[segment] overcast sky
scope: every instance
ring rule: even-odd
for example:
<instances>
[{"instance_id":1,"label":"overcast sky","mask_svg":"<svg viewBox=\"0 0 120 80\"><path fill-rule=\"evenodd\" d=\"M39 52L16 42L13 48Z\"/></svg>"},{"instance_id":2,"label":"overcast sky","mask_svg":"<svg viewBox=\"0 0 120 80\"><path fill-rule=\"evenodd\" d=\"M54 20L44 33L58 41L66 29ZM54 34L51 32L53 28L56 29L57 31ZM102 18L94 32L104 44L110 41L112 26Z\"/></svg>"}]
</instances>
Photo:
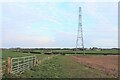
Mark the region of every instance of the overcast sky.
<instances>
[{"instance_id":1,"label":"overcast sky","mask_svg":"<svg viewBox=\"0 0 120 80\"><path fill-rule=\"evenodd\" d=\"M39 2L34 3L28 2L30 3L6 3L2 4L2 19L1 17L2 23L2 47L75 47L76 39L77 35L78 21L78 7L82 7L82 21L83 27L84 43L85 47L100 47L105 48L118 47L118 3L116 2L66 2L61 2L56 3L44 2L39 3Z\"/></svg>"}]
</instances>

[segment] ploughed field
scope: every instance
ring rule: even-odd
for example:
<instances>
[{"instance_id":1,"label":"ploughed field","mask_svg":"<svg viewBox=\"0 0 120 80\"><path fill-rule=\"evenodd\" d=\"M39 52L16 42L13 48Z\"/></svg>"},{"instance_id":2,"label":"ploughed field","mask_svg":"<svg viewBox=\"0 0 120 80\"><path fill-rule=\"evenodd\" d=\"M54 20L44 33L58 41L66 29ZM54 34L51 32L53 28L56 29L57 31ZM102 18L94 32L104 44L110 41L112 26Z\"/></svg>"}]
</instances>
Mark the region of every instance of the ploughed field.
<instances>
[{"instance_id":1,"label":"ploughed field","mask_svg":"<svg viewBox=\"0 0 120 80\"><path fill-rule=\"evenodd\" d=\"M100 55L98 56L73 56L73 59L79 63L91 68L96 69L102 71L108 75L110 75L116 77L118 76L118 55L109 55L103 56L105 55Z\"/></svg>"}]
</instances>

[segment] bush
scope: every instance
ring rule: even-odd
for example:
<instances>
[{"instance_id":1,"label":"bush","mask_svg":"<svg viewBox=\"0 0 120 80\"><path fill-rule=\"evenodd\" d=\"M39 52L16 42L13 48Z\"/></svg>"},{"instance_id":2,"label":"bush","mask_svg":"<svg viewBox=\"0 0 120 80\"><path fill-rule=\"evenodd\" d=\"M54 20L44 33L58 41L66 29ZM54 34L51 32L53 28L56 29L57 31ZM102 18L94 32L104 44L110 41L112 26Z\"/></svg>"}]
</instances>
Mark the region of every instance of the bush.
<instances>
[{"instance_id":1,"label":"bush","mask_svg":"<svg viewBox=\"0 0 120 80\"><path fill-rule=\"evenodd\" d=\"M37 54L41 54L41 52L31 52L29 53Z\"/></svg>"},{"instance_id":2,"label":"bush","mask_svg":"<svg viewBox=\"0 0 120 80\"><path fill-rule=\"evenodd\" d=\"M49 55L53 53L51 52L47 52L43 54L48 54Z\"/></svg>"},{"instance_id":3,"label":"bush","mask_svg":"<svg viewBox=\"0 0 120 80\"><path fill-rule=\"evenodd\" d=\"M60 52L51 52L54 54L60 54Z\"/></svg>"}]
</instances>

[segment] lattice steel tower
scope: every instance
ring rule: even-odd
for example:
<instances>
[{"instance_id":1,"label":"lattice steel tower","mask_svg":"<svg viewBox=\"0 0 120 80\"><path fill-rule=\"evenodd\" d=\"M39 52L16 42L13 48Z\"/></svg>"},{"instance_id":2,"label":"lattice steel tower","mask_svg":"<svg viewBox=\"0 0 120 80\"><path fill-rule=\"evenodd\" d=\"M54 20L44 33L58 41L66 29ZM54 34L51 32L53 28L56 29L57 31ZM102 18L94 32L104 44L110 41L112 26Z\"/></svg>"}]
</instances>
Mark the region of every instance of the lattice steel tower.
<instances>
[{"instance_id":1,"label":"lattice steel tower","mask_svg":"<svg viewBox=\"0 0 120 80\"><path fill-rule=\"evenodd\" d=\"M80 47L83 51L84 50L84 46L83 37L82 24L82 18L81 11L82 13L81 8L80 6L79 8L79 12L78 21L79 19L78 26L77 36L76 45L76 51L79 47L80 50Z\"/></svg>"}]
</instances>

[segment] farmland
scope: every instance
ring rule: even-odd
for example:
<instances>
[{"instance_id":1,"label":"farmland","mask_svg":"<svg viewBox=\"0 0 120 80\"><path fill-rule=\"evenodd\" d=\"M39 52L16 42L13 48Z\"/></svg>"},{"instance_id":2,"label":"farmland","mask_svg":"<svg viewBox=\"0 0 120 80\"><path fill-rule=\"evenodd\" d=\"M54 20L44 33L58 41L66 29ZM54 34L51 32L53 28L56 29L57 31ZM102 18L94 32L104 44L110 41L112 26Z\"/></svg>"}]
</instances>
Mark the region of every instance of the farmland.
<instances>
[{"instance_id":1,"label":"farmland","mask_svg":"<svg viewBox=\"0 0 120 80\"><path fill-rule=\"evenodd\" d=\"M35 77L40 78L38 77L45 78L82 78L85 77L83 78L87 77L88 78L97 77L95 78L100 77L111 77L107 75L105 75L101 72L97 70L91 69L77 63L78 62L73 61L71 57L69 56L60 56L62 55L58 56L48 61L42 63L38 66L33 69L34 70L29 70L29 71L22 74L21 77L28 77L37 78ZM36 75L33 75L34 74Z\"/></svg>"},{"instance_id":2,"label":"farmland","mask_svg":"<svg viewBox=\"0 0 120 80\"><path fill-rule=\"evenodd\" d=\"M54 53L57 54L85 54L98 55L112 55L119 54L118 51L118 50L111 49L109 50L86 50L82 51L80 50L76 51L72 50L34 50L34 52L37 52L44 53L49 51Z\"/></svg>"},{"instance_id":3,"label":"farmland","mask_svg":"<svg viewBox=\"0 0 120 80\"><path fill-rule=\"evenodd\" d=\"M110 74L112 76L116 76L117 78L118 74L118 55L109 55L105 56L101 55L102 56L73 56L73 57L77 62L89 67L102 71L106 73L106 74Z\"/></svg>"},{"instance_id":4,"label":"farmland","mask_svg":"<svg viewBox=\"0 0 120 80\"><path fill-rule=\"evenodd\" d=\"M48 55L40 54L42 55L37 54L27 53L18 52L14 52L9 50L6 50L2 52L2 59L5 60L8 58L6 57L11 57L12 58L17 57L30 56L36 55L38 58L39 59L41 59L45 57L45 56L49 56Z\"/></svg>"},{"instance_id":5,"label":"farmland","mask_svg":"<svg viewBox=\"0 0 120 80\"><path fill-rule=\"evenodd\" d=\"M78 54L62 55L60 55L64 53L68 54L69 53L77 53L71 50L52 50L52 52L58 54L52 54L48 55L49 54L43 54L48 51L46 50L47 51L43 50L33 50L33 52L40 52L39 54L29 53L15 52L11 50L4 50L2 53L2 59L5 60L6 60L8 56L12 57L16 57L29 56L36 55L38 60L38 62L39 64L33 68L29 70L27 70L21 74L17 75L13 75L12 77L22 78L112 78L117 77L111 74L107 74L103 71L98 69L87 66L75 60L73 57L78 56L93 56L88 54L90 54L94 53L93 55L97 57L102 56L107 56L105 55L98 55L100 54L106 53L107 55L110 54L118 54L118 50L111 50L95 51L88 51L90 50L85 51L86 55ZM47 58L48 57L53 57L47 60L41 61L45 58ZM12 76L3 76L4 78L6 77L10 77ZM82 51L77 52L80 53L82 53ZM57 53L61 53L59 54ZM95 55L96 53L97 55Z\"/></svg>"}]
</instances>

